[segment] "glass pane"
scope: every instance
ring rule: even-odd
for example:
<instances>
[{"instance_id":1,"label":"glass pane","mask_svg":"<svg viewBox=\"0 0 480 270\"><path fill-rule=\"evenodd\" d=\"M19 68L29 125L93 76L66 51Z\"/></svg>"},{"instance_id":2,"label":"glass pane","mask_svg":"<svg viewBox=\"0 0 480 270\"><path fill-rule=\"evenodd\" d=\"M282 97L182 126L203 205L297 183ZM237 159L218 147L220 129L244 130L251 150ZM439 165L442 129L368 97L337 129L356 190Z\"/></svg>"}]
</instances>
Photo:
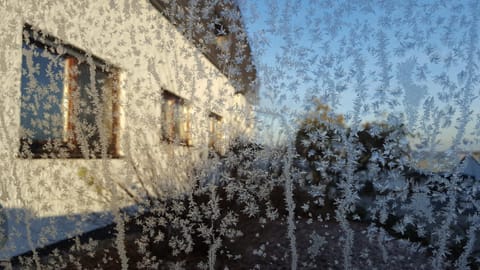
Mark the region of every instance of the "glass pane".
<instances>
[{"instance_id":1,"label":"glass pane","mask_svg":"<svg viewBox=\"0 0 480 270\"><path fill-rule=\"evenodd\" d=\"M174 121L175 117L175 113L174 109L175 101L170 97L165 96L165 98L164 102L162 106L162 120L163 120L161 124L162 126L162 135L164 140L171 141L174 139L175 123Z\"/></svg>"},{"instance_id":2,"label":"glass pane","mask_svg":"<svg viewBox=\"0 0 480 270\"><path fill-rule=\"evenodd\" d=\"M101 147L101 134L106 137L103 138L108 148L108 143L111 138L111 127L112 121L108 121L107 117L112 115L108 112L111 107L109 95L111 91L108 87L109 74L97 67L84 62L78 65L78 100L74 100L78 110L75 128L75 132L77 137L77 141L80 145L85 144L89 145L89 150L99 154Z\"/></svg>"},{"instance_id":3,"label":"glass pane","mask_svg":"<svg viewBox=\"0 0 480 270\"><path fill-rule=\"evenodd\" d=\"M183 107L178 100L175 103L175 140L179 142L183 142L185 137L185 133Z\"/></svg>"},{"instance_id":4,"label":"glass pane","mask_svg":"<svg viewBox=\"0 0 480 270\"><path fill-rule=\"evenodd\" d=\"M62 139L63 131L63 121L62 104L64 88L64 58L54 54L44 47L40 47L34 44L27 44L24 42L22 48L22 66L21 89L21 126L24 133L24 137L30 138L36 141L45 141L53 139Z\"/></svg>"}]
</instances>

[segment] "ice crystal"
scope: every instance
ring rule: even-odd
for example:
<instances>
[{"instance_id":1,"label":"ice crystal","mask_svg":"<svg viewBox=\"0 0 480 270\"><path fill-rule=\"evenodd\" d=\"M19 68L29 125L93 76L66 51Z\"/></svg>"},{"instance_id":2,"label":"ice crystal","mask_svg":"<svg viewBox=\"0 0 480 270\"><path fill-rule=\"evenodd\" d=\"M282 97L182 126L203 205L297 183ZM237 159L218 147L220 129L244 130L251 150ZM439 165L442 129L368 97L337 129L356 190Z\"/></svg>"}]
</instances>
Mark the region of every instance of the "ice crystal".
<instances>
[{"instance_id":1,"label":"ice crystal","mask_svg":"<svg viewBox=\"0 0 480 270\"><path fill-rule=\"evenodd\" d=\"M94 2L33 0L0 0L1 26L0 49L0 153L2 174L0 184L0 267L19 269L235 269L239 268L374 269L477 269L480 264L480 186L479 35L480 5L478 1L288 1L202 0L98 1Z\"/></svg>"}]
</instances>

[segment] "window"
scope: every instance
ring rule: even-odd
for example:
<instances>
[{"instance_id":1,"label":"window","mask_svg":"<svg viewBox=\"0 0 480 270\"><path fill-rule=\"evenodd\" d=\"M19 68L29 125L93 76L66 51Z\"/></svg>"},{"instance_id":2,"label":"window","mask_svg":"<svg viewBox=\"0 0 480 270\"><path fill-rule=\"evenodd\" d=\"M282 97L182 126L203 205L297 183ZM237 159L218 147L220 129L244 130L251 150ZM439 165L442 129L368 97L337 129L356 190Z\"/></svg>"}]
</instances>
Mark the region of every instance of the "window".
<instances>
[{"instance_id":1,"label":"window","mask_svg":"<svg viewBox=\"0 0 480 270\"><path fill-rule=\"evenodd\" d=\"M168 142L173 143L190 146L191 145L190 130L190 124L189 109L184 99L181 98L168 91L163 91L162 118L162 136L163 140Z\"/></svg>"},{"instance_id":2,"label":"window","mask_svg":"<svg viewBox=\"0 0 480 270\"><path fill-rule=\"evenodd\" d=\"M209 118L209 139L208 143L209 149L215 152L220 153L221 153L222 146L223 142L222 123L222 117L214 113L210 113Z\"/></svg>"},{"instance_id":3,"label":"window","mask_svg":"<svg viewBox=\"0 0 480 270\"><path fill-rule=\"evenodd\" d=\"M228 29L223 22L217 19L214 23L215 32L215 36L219 37L223 36L227 36L229 33Z\"/></svg>"},{"instance_id":4,"label":"window","mask_svg":"<svg viewBox=\"0 0 480 270\"><path fill-rule=\"evenodd\" d=\"M222 49L226 49L226 43L228 40L229 31L226 25L223 20L219 19L219 17L216 17L214 21L214 32L216 39L216 44Z\"/></svg>"},{"instance_id":5,"label":"window","mask_svg":"<svg viewBox=\"0 0 480 270\"><path fill-rule=\"evenodd\" d=\"M95 56L90 56L84 52L69 45L63 44L58 40L26 25L23 31L22 59L21 94L21 130L20 157L51 158L58 157L67 158L100 158L103 153L110 157L118 157L119 99L118 101L119 71Z\"/></svg>"}]
</instances>

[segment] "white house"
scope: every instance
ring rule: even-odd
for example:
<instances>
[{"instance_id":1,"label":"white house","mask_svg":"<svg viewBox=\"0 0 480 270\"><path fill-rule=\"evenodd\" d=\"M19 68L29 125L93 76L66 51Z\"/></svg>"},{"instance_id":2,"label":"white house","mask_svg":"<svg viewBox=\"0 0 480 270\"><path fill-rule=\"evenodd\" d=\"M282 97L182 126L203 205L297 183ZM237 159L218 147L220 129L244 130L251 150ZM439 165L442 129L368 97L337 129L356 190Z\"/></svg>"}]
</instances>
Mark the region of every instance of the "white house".
<instances>
[{"instance_id":1,"label":"white house","mask_svg":"<svg viewBox=\"0 0 480 270\"><path fill-rule=\"evenodd\" d=\"M155 196L184 190L191 185L188 175L191 165L207 158L209 151L224 152L230 140L239 135L250 135L253 127L253 107L257 98L254 66L238 8L232 0L215 1L119 0L74 1L56 0L0 0L1 31L0 42L0 178L0 203L6 209L9 237L0 257L6 257L19 252L17 237L24 240L26 251L57 239L44 224L73 216L110 212L133 203L130 196ZM91 228L87 227L64 232L68 235Z\"/></svg>"}]
</instances>

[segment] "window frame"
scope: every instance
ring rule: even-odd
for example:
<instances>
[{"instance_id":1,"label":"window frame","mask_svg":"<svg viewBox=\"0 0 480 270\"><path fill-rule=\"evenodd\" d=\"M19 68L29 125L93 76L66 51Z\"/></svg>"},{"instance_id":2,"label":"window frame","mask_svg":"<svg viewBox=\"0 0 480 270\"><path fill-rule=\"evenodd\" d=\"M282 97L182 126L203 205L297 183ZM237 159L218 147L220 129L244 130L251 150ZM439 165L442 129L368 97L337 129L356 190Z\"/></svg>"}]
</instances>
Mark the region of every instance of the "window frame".
<instances>
[{"instance_id":1,"label":"window frame","mask_svg":"<svg viewBox=\"0 0 480 270\"><path fill-rule=\"evenodd\" d=\"M103 60L80 49L64 42L28 24L24 24L22 31L22 79L27 75L23 75L24 61L24 45L32 50L37 49L47 51L49 55L57 57L65 62L62 80L63 88L63 93L59 107L63 121L62 125L63 131L61 138L38 139L20 134L19 157L24 158L102 158L104 150L92 151L92 144L99 143L95 139L84 144L79 143L74 125L82 120L75 111L75 107L79 105L82 100L73 97L82 93L78 90L79 78L75 76L73 70L78 70L79 65L95 65L95 70L99 70L106 75L107 81L103 81L104 84L112 84L107 87L103 84L100 95L108 101L102 100L101 107L108 104L110 118L102 118L101 122L110 121L108 139L106 153L107 158L121 158L119 145L120 113L120 69L108 64ZM24 113L24 86L22 81L21 92L22 99L20 107L20 114ZM96 127L95 132L101 133L96 121L93 122ZM21 119L20 128L25 127ZM87 151L81 151L87 145ZM95 81L95 87L99 83Z\"/></svg>"},{"instance_id":2,"label":"window frame","mask_svg":"<svg viewBox=\"0 0 480 270\"><path fill-rule=\"evenodd\" d=\"M223 152L224 134L222 131L223 123L223 117L216 113L212 112L211 111L208 115L208 145L209 151L212 151L218 154L222 154Z\"/></svg>"},{"instance_id":3,"label":"window frame","mask_svg":"<svg viewBox=\"0 0 480 270\"><path fill-rule=\"evenodd\" d=\"M183 98L167 90L162 90L161 119L161 140L169 144L173 144L185 146L192 146L190 107L188 102Z\"/></svg>"}]
</instances>

